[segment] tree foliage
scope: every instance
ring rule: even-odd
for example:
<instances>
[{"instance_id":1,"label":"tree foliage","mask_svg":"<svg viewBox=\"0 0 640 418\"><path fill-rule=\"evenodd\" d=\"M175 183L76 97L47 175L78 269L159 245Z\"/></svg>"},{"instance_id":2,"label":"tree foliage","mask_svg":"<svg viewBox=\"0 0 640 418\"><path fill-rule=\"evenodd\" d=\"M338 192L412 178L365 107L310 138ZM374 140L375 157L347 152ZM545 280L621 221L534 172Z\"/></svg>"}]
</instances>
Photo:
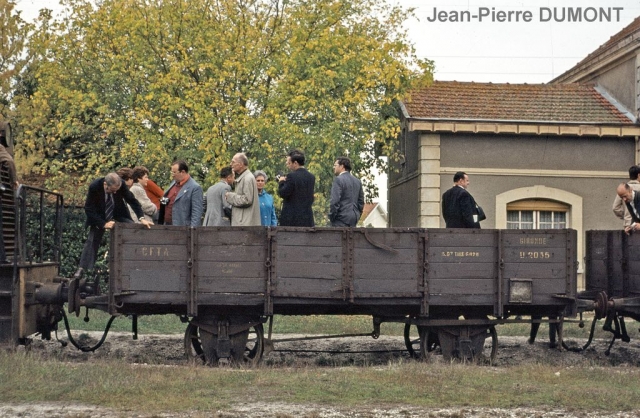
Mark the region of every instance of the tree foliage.
<instances>
[{"instance_id":1,"label":"tree foliage","mask_svg":"<svg viewBox=\"0 0 640 418\"><path fill-rule=\"evenodd\" d=\"M12 101L15 89L15 80L22 70L26 62L25 56L26 40L31 26L22 20L19 12L15 11L15 2L8 0L0 0L0 16L4 16L0 20L0 120L10 120L13 115Z\"/></svg>"},{"instance_id":2,"label":"tree foliage","mask_svg":"<svg viewBox=\"0 0 640 418\"><path fill-rule=\"evenodd\" d=\"M102 0L95 5L86 0L65 0L66 16L56 21L43 14L31 39L30 50L37 57L25 73L23 100L19 103L23 128L18 151L32 170L52 175L50 181L67 182L68 173L78 173L82 182L120 166L146 165L161 186L168 183L169 162L178 157L190 163L191 173L205 188L216 181L219 168L228 165L234 152L247 152L252 170L262 169L272 176L284 169L285 154L294 147L306 152L308 169L317 176L317 194L327 197L331 186L334 158L347 153L354 161L355 174L366 177L378 162L373 152L375 146L393 150L391 142L400 131L395 103L414 83L431 81L432 62L417 58L401 27L411 12L373 0Z\"/></svg>"}]
</instances>

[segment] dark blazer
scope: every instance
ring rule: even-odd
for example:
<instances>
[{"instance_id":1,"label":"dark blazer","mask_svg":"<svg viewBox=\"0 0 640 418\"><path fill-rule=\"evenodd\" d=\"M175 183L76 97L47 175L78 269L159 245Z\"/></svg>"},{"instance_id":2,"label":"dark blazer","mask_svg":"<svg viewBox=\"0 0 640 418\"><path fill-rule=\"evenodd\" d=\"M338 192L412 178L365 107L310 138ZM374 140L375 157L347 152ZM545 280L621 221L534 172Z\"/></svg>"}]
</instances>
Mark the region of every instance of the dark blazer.
<instances>
[{"instance_id":1,"label":"dark blazer","mask_svg":"<svg viewBox=\"0 0 640 418\"><path fill-rule=\"evenodd\" d=\"M625 204L632 219L632 222L639 223L640 223L640 219L629 202L625 202ZM640 192L636 191L633 192L634 198L633 196L634 205L639 214L640 212Z\"/></svg>"},{"instance_id":2,"label":"dark blazer","mask_svg":"<svg viewBox=\"0 0 640 418\"><path fill-rule=\"evenodd\" d=\"M343 227L345 226L352 227L356 226L364 207L364 195L361 181L346 171L335 177L332 185L331 194L329 218L332 226L337 227Z\"/></svg>"},{"instance_id":3,"label":"dark blazer","mask_svg":"<svg viewBox=\"0 0 640 418\"><path fill-rule=\"evenodd\" d=\"M473 198L467 190L455 184L454 186L443 194L442 199L442 212L446 224L446 228L480 228L479 222L474 222L473 216L478 214L475 200Z\"/></svg>"},{"instance_id":4,"label":"dark blazer","mask_svg":"<svg viewBox=\"0 0 640 418\"><path fill-rule=\"evenodd\" d=\"M303 167L298 169L287 174L285 181L279 182L278 195L283 198L283 204L280 219L280 226L294 226L311 227L315 226L312 208L314 197L315 176L309 172Z\"/></svg>"},{"instance_id":5,"label":"dark blazer","mask_svg":"<svg viewBox=\"0 0 640 418\"><path fill-rule=\"evenodd\" d=\"M107 222L105 218L105 202L104 177L94 180L89 186L87 196L84 208L87 217L86 224L88 226L103 228ZM123 181L120 189L113 194L114 204L114 209L113 216L115 221L120 222L132 222L130 214L125 202L128 203L139 218L144 216L141 206L135 197L130 191L126 184Z\"/></svg>"}]
</instances>

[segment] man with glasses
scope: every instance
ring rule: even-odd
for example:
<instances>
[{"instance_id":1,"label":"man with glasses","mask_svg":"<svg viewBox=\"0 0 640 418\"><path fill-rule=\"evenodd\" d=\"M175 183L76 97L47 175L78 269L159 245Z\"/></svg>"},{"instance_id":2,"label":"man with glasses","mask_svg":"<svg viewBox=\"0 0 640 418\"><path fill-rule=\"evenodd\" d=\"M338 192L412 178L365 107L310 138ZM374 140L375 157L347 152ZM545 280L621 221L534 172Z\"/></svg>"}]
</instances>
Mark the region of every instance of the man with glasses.
<instances>
[{"instance_id":1,"label":"man with glasses","mask_svg":"<svg viewBox=\"0 0 640 418\"><path fill-rule=\"evenodd\" d=\"M203 192L202 188L189 174L189 168L185 161L181 160L177 160L172 163L171 168L171 173L173 180L169 187L164 193L164 197L168 199L165 209L164 216L164 225L189 226L196 227L201 225L203 210Z\"/></svg>"},{"instance_id":2,"label":"man with glasses","mask_svg":"<svg viewBox=\"0 0 640 418\"><path fill-rule=\"evenodd\" d=\"M112 172L102 178L98 178L90 184L84 208L87 217L86 224L89 228L89 234L84 246L80 261L80 267L85 270L93 269L100 245L105 231L113 228L115 222L134 223L126 204L129 204L138 218L140 223L149 228L152 223L145 219L143 211L139 203L117 173Z\"/></svg>"}]
</instances>

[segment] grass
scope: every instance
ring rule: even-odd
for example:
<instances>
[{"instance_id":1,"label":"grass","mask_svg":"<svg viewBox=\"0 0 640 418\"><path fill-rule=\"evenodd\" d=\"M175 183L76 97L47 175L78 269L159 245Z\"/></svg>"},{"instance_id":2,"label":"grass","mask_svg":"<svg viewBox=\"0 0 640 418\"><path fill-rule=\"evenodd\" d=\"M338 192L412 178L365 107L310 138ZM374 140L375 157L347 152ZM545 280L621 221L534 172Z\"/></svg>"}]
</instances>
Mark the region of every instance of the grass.
<instances>
[{"instance_id":1,"label":"grass","mask_svg":"<svg viewBox=\"0 0 640 418\"><path fill-rule=\"evenodd\" d=\"M291 368L223 369L196 367L138 366L116 361L98 361L82 364L69 364L53 360L46 363L31 355L0 353L0 403L51 402L80 403L113 408L120 411L194 413L229 409L235 405L246 405L254 402L332 406L357 409L381 406L395 406L429 408L457 407L528 408L561 408L574 411L630 411L640 409L640 385L630 383L640 381L640 370L613 368L559 368L541 365L531 365L502 369L455 364L436 365L413 362L389 364L385 367L343 368Z\"/></svg>"},{"instance_id":2,"label":"grass","mask_svg":"<svg viewBox=\"0 0 640 418\"><path fill-rule=\"evenodd\" d=\"M86 363L68 363L53 359L43 361L37 353L21 351L14 353L0 352L0 403L58 402L87 404L114 409L124 417L133 412L146 414L181 413L193 416L211 416L211 411L227 411L236 406L253 404L291 404L364 410L378 407L433 408L462 407L562 409L578 413L584 411L605 413L640 410L640 369L615 367L581 367L534 364L505 368L482 367L466 364L426 363L398 360L381 367L339 367L335 368L300 366L274 368L266 365L253 369L211 368L192 366L141 366L114 359L94 359ZM274 333L332 334L369 332L372 328L371 318L363 316L275 316ZM139 332L144 333L183 334L185 327L179 317L172 315L139 317ZM101 312L92 312L88 323L81 318L70 317L73 330L102 330L110 316ZM529 335L528 324L510 324L498 326L499 335ZM383 323L381 332L386 335L402 335L403 324ZM131 331L131 319L119 318L114 322L113 330ZM579 330L575 324L566 324L566 334L577 332L584 338L588 330ZM627 324L633 339L638 337L637 322ZM546 338L547 332L543 323L538 338ZM281 417L290 417L284 411Z\"/></svg>"},{"instance_id":3,"label":"grass","mask_svg":"<svg viewBox=\"0 0 640 418\"><path fill-rule=\"evenodd\" d=\"M336 334L367 333L373 330L372 318L368 316L331 316L327 315L291 316L275 315L273 325L273 332L279 334ZM151 316L138 316L138 332L142 334L183 334L187 326L175 315L151 315ZM84 322L84 309L80 317L67 313L71 330L94 331L103 331L110 317L107 313L95 310L90 311L89 322ZM117 317L111 327L112 331L130 332L132 328L132 320L127 317ZM383 323L381 327L382 331L385 335L403 335L404 324L396 323ZM64 324L60 323L61 331ZM265 324L266 333L268 324Z\"/></svg>"}]
</instances>

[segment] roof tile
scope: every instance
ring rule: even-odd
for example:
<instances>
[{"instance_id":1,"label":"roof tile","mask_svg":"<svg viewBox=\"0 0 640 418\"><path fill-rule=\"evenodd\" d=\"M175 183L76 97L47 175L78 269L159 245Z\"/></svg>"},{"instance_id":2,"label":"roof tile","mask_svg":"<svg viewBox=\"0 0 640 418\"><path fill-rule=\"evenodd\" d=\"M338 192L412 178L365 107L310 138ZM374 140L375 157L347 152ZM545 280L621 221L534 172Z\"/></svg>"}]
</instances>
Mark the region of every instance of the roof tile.
<instances>
[{"instance_id":1,"label":"roof tile","mask_svg":"<svg viewBox=\"0 0 640 418\"><path fill-rule=\"evenodd\" d=\"M507 121L558 122L573 123L634 124L631 120L621 112L591 86L575 84L504 84L444 81L436 81L431 86L413 91L404 103L410 118Z\"/></svg>"}]
</instances>

